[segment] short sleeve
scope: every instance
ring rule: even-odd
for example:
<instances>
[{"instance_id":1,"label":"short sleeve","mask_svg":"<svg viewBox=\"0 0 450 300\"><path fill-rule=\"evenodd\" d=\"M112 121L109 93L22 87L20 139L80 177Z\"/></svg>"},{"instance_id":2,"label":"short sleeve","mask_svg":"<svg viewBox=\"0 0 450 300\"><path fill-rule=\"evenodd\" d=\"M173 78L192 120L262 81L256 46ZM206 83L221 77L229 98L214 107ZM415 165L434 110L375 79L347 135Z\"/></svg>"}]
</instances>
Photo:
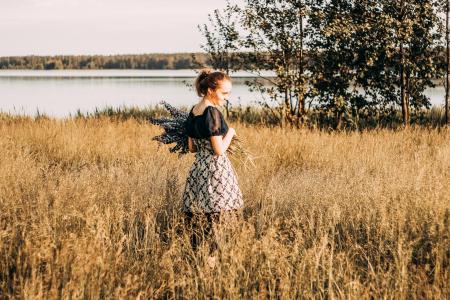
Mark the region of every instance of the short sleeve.
<instances>
[{"instance_id":1,"label":"short sleeve","mask_svg":"<svg viewBox=\"0 0 450 300\"><path fill-rule=\"evenodd\" d=\"M218 136L223 134L223 130L222 126L224 122L223 117L221 113L218 109L211 106L210 106L206 108L207 110L205 116L205 118L206 132L208 136Z\"/></svg>"}]
</instances>

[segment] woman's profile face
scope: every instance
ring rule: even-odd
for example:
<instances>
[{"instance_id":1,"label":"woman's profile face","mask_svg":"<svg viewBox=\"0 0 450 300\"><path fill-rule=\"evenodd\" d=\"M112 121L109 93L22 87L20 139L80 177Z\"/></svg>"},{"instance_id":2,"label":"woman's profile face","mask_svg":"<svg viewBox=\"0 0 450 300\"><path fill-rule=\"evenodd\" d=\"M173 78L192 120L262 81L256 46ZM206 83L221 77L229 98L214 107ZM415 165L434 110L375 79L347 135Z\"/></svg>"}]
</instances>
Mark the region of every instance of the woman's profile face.
<instances>
[{"instance_id":1,"label":"woman's profile face","mask_svg":"<svg viewBox=\"0 0 450 300\"><path fill-rule=\"evenodd\" d=\"M221 106L225 105L231 93L232 86L231 81L227 80L222 80L219 84L218 88L213 92L211 94L212 98L216 105L220 105Z\"/></svg>"}]
</instances>

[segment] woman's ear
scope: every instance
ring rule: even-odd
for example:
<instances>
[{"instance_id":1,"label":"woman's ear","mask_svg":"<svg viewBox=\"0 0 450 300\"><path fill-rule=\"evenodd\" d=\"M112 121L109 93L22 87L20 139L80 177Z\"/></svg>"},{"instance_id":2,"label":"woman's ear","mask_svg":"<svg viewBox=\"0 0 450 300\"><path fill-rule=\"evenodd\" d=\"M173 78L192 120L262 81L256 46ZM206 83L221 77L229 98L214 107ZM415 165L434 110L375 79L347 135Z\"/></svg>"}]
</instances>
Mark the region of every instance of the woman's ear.
<instances>
[{"instance_id":1,"label":"woman's ear","mask_svg":"<svg viewBox=\"0 0 450 300\"><path fill-rule=\"evenodd\" d=\"M207 94L205 94L209 97L213 96L213 92L212 92L211 88L208 88L207 90Z\"/></svg>"}]
</instances>

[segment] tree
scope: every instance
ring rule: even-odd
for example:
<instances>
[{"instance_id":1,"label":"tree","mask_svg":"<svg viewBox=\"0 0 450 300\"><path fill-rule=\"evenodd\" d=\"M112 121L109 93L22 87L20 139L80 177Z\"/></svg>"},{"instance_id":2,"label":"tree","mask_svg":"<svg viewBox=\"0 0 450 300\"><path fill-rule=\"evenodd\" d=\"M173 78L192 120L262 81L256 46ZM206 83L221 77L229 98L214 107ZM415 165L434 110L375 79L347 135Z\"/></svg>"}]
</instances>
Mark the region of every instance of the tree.
<instances>
[{"instance_id":1,"label":"tree","mask_svg":"<svg viewBox=\"0 0 450 300\"><path fill-rule=\"evenodd\" d=\"M242 12L243 18L243 27L247 34L243 43L245 49L252 51L248 58L252 61L248 65L252 65L252 70L263 82L256 80L250 83L253 89L257 89L269 95L269 102L276 104L279 111L279 117L283 127L286 120L293 124L302 124L306 116L305 107L305 97L307 86L307 78L305 74L304 39L305 39L304 26L308 10L307 1L291 0L279 0L275 1L263 0L248 0ZM267 78L261 75L264 70L271 70L275 72L276 78ZM270 104L264 101L263 105L269 108ZM264 85L264 81L269 82L271 86Z\"/></svg>"},{"instance_id":2,"label":"tree","mask_svg":"<svg viewBox=\"0 0 450 300\"><path fill-rule=\"evenodd\" d=\"M449 22L450 22L449 15L449 11L450 7L449 0L435 0L433 4L437 15L438 15L439 21L438 31L440 39L435 47L435 55L434 57L437 71L437 75L442 81L445 90L444 103L444 120L445 124L449 124L450 120L449 111L450 83L450 41Z\"/></svg>"},{"instance_id":3,"label":"tree","mask_svg":"<svg viewBox=\"0 0 450 300\"><path fill-rule=\"evenodd\" d=\"M206 41L200 46L209 56L209 62L213 68L225 71L227 74L238 66L238 56L235 54L240 47L239 42L240 38L239 33L237 28L240 16L239 13L239 7L227 1L226 7L221 11L217 9L211 14L208 15L209 23L209 27L206 23L197 27L204 37Z\"/></svg>"},{"instance_id":4,"label":"tree","mask_svg":"<svg viewBox=\"0 0 450 300\"><path fill-rule=\"evenodd\" d=\"M383 43L378 55L378 69L383 70L384 78L375 77L378 81L376 86L377 92L383 95L390 95L390 100L401 106L403 122L405 126L409 126L410 120L410 107L417 110L423 107L429 108L430 102L423 92L428 87L434 87L432 80L436 73L435 63L433 61L433 48L439 38L437 27L439 22L434 6L434 0L403 0L397 1L379 0L380 6L383 16L376 24L380 30L385 29ZM393 97L392 93L395 92L395 85L400 88L400 97Z\"/></svg>"},{"instance_id":5,"label":"tree","mask_svg":"<svg viewBox=\"0 0 450 300\"><path fill-rule=\"evenodd\" d=\"M430 106L429 100L424 94L425 88L434 86L432 79L437 72L433 61L435 44L439 37L437 27L439 22L431 0L401 0L397 1L383 0L331 0L329 1L317 1L313 7L310 24L311 32L310 46L314 63L312 69L314 80L314 95L327 111L333 112L336 119L336 127L340 128L344 116L357 117L361 109L375 109L379 112L388 111L389 107L401 106L403 125L408 126L410 122L410 108L417 109ZM362 88L364 93L358 92L357 88Z\"/></svg>"},{"instance_id":6,"label":"tree","mask_svg":"<svg viewBox=\"0 0 450 300\"><path fill-rule=\"evenodd\" d=\"M445 16L446 22L445 30L446 52L446 75L445 92L446 90L445 97L445 120L446 124L450 124L450 109L449 105L450 79L450 49L449 28L449 19L450 7L449 0L445 0L445 12L446 18Z\"/></svg>"},{"instance_id":7,"label":"tree","mask_svg":"<svg viewBox=\"0 0 450 300\"><path fill-rule=\"evenodd\" d=\"M312 84L311 97L318 103L328 119L334 120L334 127L339 130L343 125L344 118L351 119L348 115L369 104L353 84L359 79L357 73L371 56L374 49L370 48L373 43L368 43L365 39L365 32L370 29L365 18L370 18L372 11L369 1L330 0L332 1L315 1L311 8L309 27L309 40L308 44L312 63L310 70L312 74Z\"/></svg>"},{"instance_id":8,"label":"tree","mask_svg":"<svg viewBox=\"0 0 450 300\"><path fill-rule=\"evenodd\" d=\"M217 9L211 14L208 15L210 24L199 25L198 28L205 38L206 42L200 46L209 56L209 64L215 69L224 71L228 76L231 70L240 69L239 56L237 52L240 47L239 43L240 39L239 33L237 27L239 23L240 13L239 15L240 10L238 6L227 1L226 7L221 11ZM229 104L227 101L226 108L226 115L229 116Z\"/></svg>"}]
</instances>

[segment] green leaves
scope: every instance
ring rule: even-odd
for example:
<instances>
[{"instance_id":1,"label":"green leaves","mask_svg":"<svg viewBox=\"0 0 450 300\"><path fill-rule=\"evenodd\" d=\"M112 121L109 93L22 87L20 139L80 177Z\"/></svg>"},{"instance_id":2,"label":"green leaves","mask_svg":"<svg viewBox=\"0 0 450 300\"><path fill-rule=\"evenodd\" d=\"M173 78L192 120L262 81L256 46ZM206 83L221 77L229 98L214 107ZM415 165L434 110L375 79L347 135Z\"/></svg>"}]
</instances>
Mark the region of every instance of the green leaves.
<instances>
[{"instance_id":1,"label":"green leaves","mask_svg":"<svg viewBox=\"0 0 450 300\"><path fill-rule=\"evenodd\" d=\"M213 13L209 15L209 24L198 25L198 29L205 38L205 43L201 47L209 56L209 64L215 69L221 70L227 73L231 70L240 68L240 58L237 52L240 48L241 38L239 33L240 19L240 10L238 6L234 5L227 1L226 8L221 11L216 9Z\"/></svg>"},{"instance_id":2,"label":"green leaves","mask_svg":"<svg viewBox=\"0 0 450 300\"><path fill-rule=\"evenodd\" d=\"M225 47L227 38L233 37L233 45L246 52L245 63L253 73L260 74L266 70L273 70L276 76L269 81L261 75L258 81L249 83L257 90L270 91L268 101L276 104L282 121L298 122L305 114L305 103L309 102L326 111L335 112L336 124L341 124L342 113L351 112L350 118L359 118L360 111L364 109L387 110L401 106L404 111L404 117L408 118L410 107L415 110L429 106L431 101L423 94L427 88L434 86L432 80L441 74L442 62L438 69L437 56L443 33L442 20L438 16L438 10L442 10L442 4L435 0L301 0L246 0L244 6L235 9L234 27L243 34L220 35L228 28L223 22L215 33L217 49L232 49ZM261 80L269 83L273 88L262 87ZM211 55L220 55L220 51L210 51ZM210 38L210 32L204 36Z\"/></svg>"}]
</instances>

